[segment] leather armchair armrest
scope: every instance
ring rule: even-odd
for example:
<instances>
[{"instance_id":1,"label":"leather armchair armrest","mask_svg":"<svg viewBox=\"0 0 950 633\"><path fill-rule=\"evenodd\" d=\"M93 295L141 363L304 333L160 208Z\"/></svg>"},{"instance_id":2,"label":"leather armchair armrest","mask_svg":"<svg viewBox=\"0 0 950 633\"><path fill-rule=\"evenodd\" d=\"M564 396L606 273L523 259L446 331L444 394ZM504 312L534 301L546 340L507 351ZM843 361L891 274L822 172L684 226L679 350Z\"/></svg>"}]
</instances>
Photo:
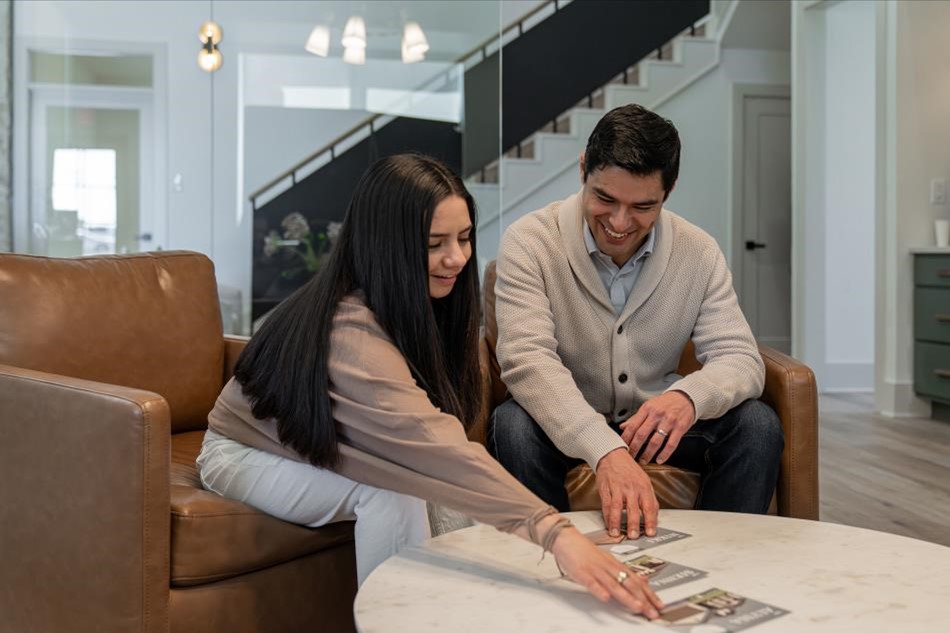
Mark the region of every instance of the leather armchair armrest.
<instances>
[{"instance_id":1,"label":"leather armchair armrest","mask_svg":"<svg viewBox=\"0 0 950 633\"><path fill-rule=\"evenodd\" d=\"M760 345L759 350L765 364L766 378L762 400L773 408L781 420L785 437L785 448L782 455L778 486L778 513L782 516L817 520L819 516L818 463L818 414L817 389L814 375L810 368L796 360L772 348Z\"/></svg>"},{"instance_id":2,"label":"leather armchair armrest","mask_svg":"<svg viewBox=\"0 0 950 633\"><path fill-rule=\"evenodd\" d=\"M166 401L155 393L13 367L0 364L0 534L3 563L0 567L0 610L5 631L83 631L92 630L162 632L168 631L170 414Z\"/></svg>"},{"instance_id":3,"label":"leather armchair armrest","mask_svg":"<svg viewBox=\"0 0 950 633\"><path fill-rule=\"evenodd\" d=\"M244 336L234 336L228 335L223 337L225 346L224 369L224 373L222 385L227 383L233 375L238 358L250 339Z\"/></svg>"}]
</instances>

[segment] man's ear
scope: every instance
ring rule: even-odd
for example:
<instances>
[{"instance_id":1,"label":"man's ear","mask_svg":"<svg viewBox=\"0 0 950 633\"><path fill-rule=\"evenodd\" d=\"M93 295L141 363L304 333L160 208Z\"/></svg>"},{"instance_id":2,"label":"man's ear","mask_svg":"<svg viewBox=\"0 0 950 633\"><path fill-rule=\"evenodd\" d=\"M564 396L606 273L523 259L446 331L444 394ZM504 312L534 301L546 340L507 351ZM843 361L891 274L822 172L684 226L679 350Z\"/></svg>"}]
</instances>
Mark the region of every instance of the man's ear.
<instances>
[{"instance_id":1,"label":"man's ear","mask_svg":"<svg viewBox=\"0 0 950 633\"><path fill-rule=\"evenodd\" d=\"M585 152L581 151L579 158L579 162L580 174L582 184L586 184L585 169Z\"/></svg>"}]
</instances>

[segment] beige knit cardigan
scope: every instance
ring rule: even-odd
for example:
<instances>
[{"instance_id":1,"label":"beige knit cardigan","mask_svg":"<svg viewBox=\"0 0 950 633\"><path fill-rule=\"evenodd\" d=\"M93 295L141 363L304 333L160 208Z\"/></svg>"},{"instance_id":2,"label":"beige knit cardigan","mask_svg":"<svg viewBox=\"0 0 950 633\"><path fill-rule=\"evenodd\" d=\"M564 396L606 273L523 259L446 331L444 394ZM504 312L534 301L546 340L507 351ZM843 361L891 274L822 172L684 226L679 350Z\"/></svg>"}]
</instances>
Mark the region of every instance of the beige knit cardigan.
<instances>
[{"instance_id":1,"label":"beige knit cardigan","mask_svg":"<svg viewBox=\"0 0 950 633\"><path fill-rule=\"evenodd\" d=\"M516 400L540 424L561 451L595 466L605 454L625 444L605 423L629 418L645 401L668 390L682 390L693 400L698 420L717 418L746 399L760 397L764 383L764 366L752 334L738 304L724 256L712 236L665 208L656 220L656 249L647 259L622 313L618 317L584 244L580 193L520 218L504 234L497 265L496 312L499 332L497 350L503 380ZM703 368L685 377L675 375L682 349L691 338Z\"/></svg>"}]
</instances>

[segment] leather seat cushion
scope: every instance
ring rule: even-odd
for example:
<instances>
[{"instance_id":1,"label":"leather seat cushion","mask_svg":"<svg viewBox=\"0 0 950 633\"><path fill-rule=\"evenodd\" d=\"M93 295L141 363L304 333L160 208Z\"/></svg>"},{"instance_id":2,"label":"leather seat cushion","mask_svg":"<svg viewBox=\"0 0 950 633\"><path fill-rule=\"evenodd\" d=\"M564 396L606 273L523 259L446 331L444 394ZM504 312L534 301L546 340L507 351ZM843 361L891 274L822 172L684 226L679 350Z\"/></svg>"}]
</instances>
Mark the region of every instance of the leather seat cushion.
<instances>
[{"instance_id":1,"label":"leather seat cushion","mask_svg":"<svg viewBox=\"0 0 950 633\"><path fill-rule=\"evenodd\" d=\"M257 511L241 503L226 499L202 488L195 464L204 434L203 430L172 434L170 485L171 517L171 586L188 586L211 582L266 568L318 552L352 543L353 537L353 522L334 523L320 528L309 528L285 522Z\"/></svg>"}]
</instances>

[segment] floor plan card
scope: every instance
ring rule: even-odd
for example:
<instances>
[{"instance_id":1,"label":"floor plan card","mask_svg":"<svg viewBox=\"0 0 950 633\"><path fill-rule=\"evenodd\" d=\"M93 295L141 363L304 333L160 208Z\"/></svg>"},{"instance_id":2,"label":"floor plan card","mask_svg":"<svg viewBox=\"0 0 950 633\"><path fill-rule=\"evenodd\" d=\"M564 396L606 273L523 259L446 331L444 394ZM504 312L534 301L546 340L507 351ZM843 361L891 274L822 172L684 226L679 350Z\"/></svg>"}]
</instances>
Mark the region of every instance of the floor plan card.
<instances>
[{"instance_id":1,"label":"floor plan card","mask_svg":"<svg viewBox=\"0 0 950 633\"><path fill-rule=\"evenodd\" d=\"M656 591L676 586L705 577L707 572L668 561L648 555L642 555L622 562L638 575L647 579L651 587Z\"/></svg>"},{"instance_id":2,"label":"floor plan card","mask_svg":"<svg viewBox=\"0 0 950 633\"><path fill-rule=\"evenodd\" d=\"M720 589L713 588L667 605L660 614L660 618L652 622L682 633L731 633L744 630L785 615L789 611Z\"/></svg>"},{"instance_id":3,"label":"floor plan card","mask_svg":"<svg viewBox=\"0 0 950 633\"><path fill-rule=\"evenodd\" d=\"M690 534L662 528L657 528L656 534L651 537L643 535L636 539L628 539L622 534L615 537L610 536L606 529L586 533L585 536L597 545L607 547L616 556L626 556L636 552L646 550L661 545L690 537Z\"/></svg>"}]
</instances>

